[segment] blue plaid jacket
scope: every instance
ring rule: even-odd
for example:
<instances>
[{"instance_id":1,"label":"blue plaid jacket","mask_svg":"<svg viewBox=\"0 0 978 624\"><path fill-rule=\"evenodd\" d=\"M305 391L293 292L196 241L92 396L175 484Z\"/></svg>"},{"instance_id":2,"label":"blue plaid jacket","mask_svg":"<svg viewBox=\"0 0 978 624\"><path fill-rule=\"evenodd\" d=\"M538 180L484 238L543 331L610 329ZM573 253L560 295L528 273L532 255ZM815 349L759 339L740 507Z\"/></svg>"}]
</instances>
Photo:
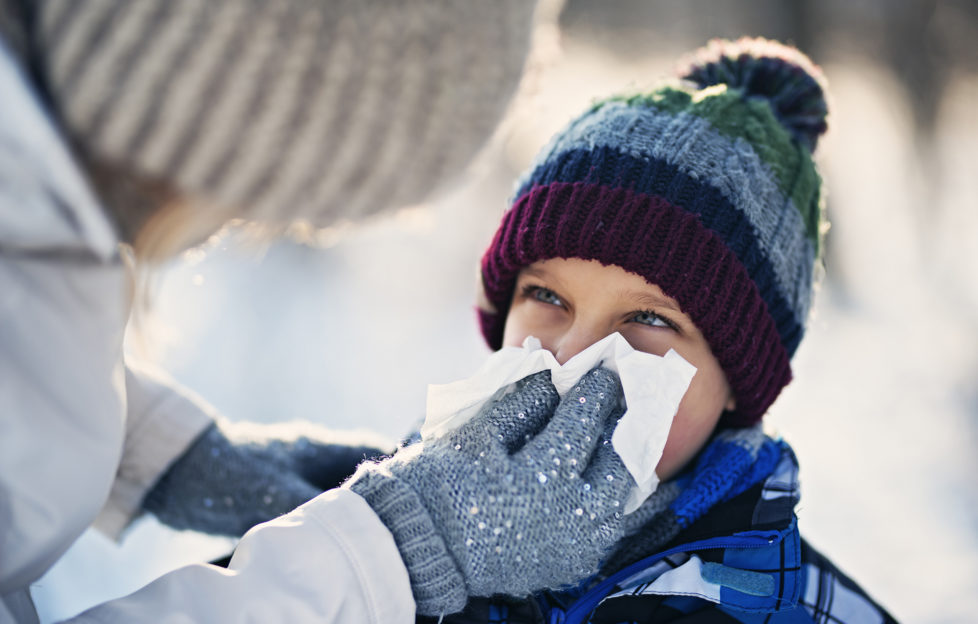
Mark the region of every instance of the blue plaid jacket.
<instances>
[{"instance_id":1,"label":"blue plaid jacket","mask_svg":"<svg viewBox=\"0 0 978 624\"><path fill-rule=\"evenodd\" d=\"M828 624L888 622L896 621L853 582L800 537L794 509L799 500L797 459L788 446L784 444L781 460L766 480L713 509L685 530L662 551L622 569L600 581L588 580L577 590L558 593L545 592L523 600L508 598L474 599L463 612L441 619L446 624L622 624L664 622L824 623ZM420 618L419 622L438 621Z\"/></svg>"}]
</instances>

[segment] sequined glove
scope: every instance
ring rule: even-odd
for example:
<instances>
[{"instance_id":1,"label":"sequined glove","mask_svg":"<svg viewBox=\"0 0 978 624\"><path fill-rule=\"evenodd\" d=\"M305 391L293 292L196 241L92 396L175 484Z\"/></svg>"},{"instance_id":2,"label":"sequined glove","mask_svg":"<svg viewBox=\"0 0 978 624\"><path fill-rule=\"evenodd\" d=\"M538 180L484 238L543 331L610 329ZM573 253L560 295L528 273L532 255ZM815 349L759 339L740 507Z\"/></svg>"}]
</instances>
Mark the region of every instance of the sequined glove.
<instances>
[{"instance_id":1,"label":"sequined glove","mask_svg":"<svg viewBox=\"0 0 978 624\"><path fill-rule=\"evenodd\" d=\"M249 423L229 423L223 421L210 426L167 471L145 496L142 507L168 526L214 534L240 536L253 526L288 512L324 491L342 483L365 458L374 458L392 452L393 445L379 437L366 434L338 432L308 423L261 425Z\"/></svg>"},{"instance_id":2,"label":"sequined glove","mask_svg":"<svg viewBox=\"0 0 978 624\"><path fill-rule=\"evenodd\" d=\"M558 396L547 371L528 378L513 392L482 410L472 421L441 437L405 448L378 464L364 463L346 486L364 497L391 532L407 567L419 615L438 615L461 611L469 597L501 593L522 596L541 589L560 587L591 575L622 534L622 504L634 482L608 441L620 414L621 385L614 373L600 368L590 371L562 401Z\"/></svg>"}]
</instances>

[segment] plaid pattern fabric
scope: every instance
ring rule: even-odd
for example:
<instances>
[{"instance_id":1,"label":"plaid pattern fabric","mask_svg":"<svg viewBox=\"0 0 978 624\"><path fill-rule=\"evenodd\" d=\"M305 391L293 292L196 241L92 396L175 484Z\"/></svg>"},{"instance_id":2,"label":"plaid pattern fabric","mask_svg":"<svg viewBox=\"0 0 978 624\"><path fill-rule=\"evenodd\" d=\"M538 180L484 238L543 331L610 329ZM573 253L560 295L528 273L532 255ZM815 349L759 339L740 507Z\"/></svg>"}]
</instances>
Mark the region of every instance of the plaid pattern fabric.
<instances>
[{"instance_id":1,"label":"plaid pattern fabric","mask_svg":"<svg viewBox=\"0 0 978 624\"><path fill-rule=\"evenodd\" d=\"M654 564L617 581L616 586L599 604L595 615L619 598L641 596L695 596L704 601L735 609L774 612L794 608L800 595L801 583L800 539L792 511L799 498L796 461L789 447L782 443L780 460L767 478L727 503L718 505L666 547L665 552L674 551L687 557L684 562L652 576L648 573L659 566ZM678 559L667 557L661 561L676 563ZM660 555L645 559L654 562Z\"/></svg>"},{"instance_id":2,"label":"plaid pattern fabric","mask_svg":"<svg viewBox=\"0 0 978 624\"><path fill-rule=\"evenodd\" d=\"M602 578L658 552L719 504L732 499L767 479L778 464L782 455L781 443L765 435L760 425L751 428L720 430L702 451L693 466L671 482L680 492L664 511L656 514L639 530L620 541L616 550L608 559L601 571Z\"/></svg>"},{"instance_id":3,"label":"plaid pattern fabric","mask_svg":"<svg viewBox=\"0 0 978 624\"><path fill-rule=\"evenodd\" d=\"M797 462L791 448L782 442L780 460L767 478L729 501L717 505L656 554L627 567L597 584L573 591L537 595L523 601L474 599L464 613L443 618L443 623L515 624L560 622L564 624L634 624L672 621L689 616L700 622L859 624L872 622L891 623L895 619L866 595L855 583L801 538L793 510L800 497Z\"/></svg>"},{"instance_id":4,"label":"plaid pattern fabric","mask_svg":"<svg viewBox=\"0 0 978 624\"><path fill-rule=\"evenodd\" d=\"M800 603L809 614L812 621L818 624L835 624L845 622L894 622L893 618L874 604L868 601L858 586L823 556L812 548L808 543L802 541L802 556L805 563L807 581Z\"/></svg>"}]
</instances>

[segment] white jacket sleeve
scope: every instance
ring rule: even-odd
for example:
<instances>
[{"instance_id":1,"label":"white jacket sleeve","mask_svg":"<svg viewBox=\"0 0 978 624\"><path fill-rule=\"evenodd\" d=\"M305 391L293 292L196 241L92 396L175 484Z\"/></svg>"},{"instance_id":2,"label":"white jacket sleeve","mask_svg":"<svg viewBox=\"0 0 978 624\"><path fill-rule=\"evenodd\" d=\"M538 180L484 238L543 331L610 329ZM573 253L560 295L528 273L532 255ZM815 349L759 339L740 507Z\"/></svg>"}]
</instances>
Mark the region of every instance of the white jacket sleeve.
<instances>
[{"instance_id":1,"label":"white jacket sleeve","mask_svg":"<svg viewBox=\"0 0 978 624\"><path fill-rule=\"evenodd\" d=\"M37 621L27 590L88 526L109 498L102 526L122 528L146 489L208 421L207 408L123 366L122 341L128 310L126 279L113 229L0 39L0 89L4 109L0 119L0 623ZM391 535L362 498L347 490L327 492L290 514L255 528L242 539L229 569L199 564L175 570L130 596L99 605L75 619L80 622L413 622L414 604L407 573Z\"/></svg>"},{"instance_id":2,"label":"white jacket sleeve","mask_svg":"<svg viewBox=\"0 0 978 624\"><path fill-rule=\"evenodd\" d=\"M215 409L189 390L180 386L161 372L135 364L127 359L125 370L127 406L126 430L122 458L107 502L94 522L94 527L113 539L119 539L122 532L141 511L141 503L146 494L159 478L213 420L216 413Z\"/></svg>"},{"instance_id":3,"label":"white jacket sleeve","mask_svg":"<svg viewBox=\"0 0 978 624\"><path fill-rule=\"evenodd\" d=\"M414 604L407 572L389 532L362 498L348 490L330 490L293 512L252 529L241 540L227 569L204 564L191 565L171 572L129 596L97 606L69 621L73 624L90 623L127 623L210 622L231 624L248 622L329 623L414 623Z\"/></svg>"},{"instance_id":4,"label":"white jacket sleeve","mask_svg":"<svg viewBox=\"0 0 978 624\"><path fill-rule=\"evenodd\" d=\"M122 267L81 259L69 266L47 258L19 257L0 253L0 419L0 596L25 587L37 580L89 525L108 496L123 445L124 417L123 370L120 356L125 314Z\"/></svg>"},{"instance_id":5,"label":"white jacket sleeve","mask_svg":"<svg viewBox=\"0 0 978 624\"><path fill-rule=\"evenodd\" d=\"M125 277L112 228L73 162L0 40L0 88L4 108L0 120L0 601L9 602L5 595L22 590L42 575L85 529L107 498L122 450L125 410L121 354L124 328L128 312Z\"/></svg>"}]
</instances>

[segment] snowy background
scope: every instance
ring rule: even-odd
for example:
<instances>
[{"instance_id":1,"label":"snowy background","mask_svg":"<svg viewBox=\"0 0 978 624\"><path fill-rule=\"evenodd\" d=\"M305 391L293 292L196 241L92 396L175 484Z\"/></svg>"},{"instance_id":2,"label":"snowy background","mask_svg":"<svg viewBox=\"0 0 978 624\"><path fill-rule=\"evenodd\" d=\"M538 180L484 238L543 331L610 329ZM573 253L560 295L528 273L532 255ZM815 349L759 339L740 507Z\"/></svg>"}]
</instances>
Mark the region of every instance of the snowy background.
<instances>
[{"instance_id":1,"label":"snowy background","mask_svg":"<svg viewBox=\"0 0 978 624\"><path fill-rule=\"evenodd\" d=\"M829 190L830 231L827 272L806 337L794 361L795 378L766 419L793 444L802 465L803 491L800 519L805 536L863 585L902 622L969 622L978 611L978 332L978 181L974 162L978 141L978 89L973 2L912 3L938 7L911 26L945 43L938 84L914 74L889 41L905 27L873 1L852 3L731 3L712 12L704 2L610 3L568 2L557 30L540 32L541 53L509 117L467 178L426 205L324 237L325 245L315 248L287 242L255 247L231 232L206 252L192 252L161 270L156 283L154 312L147 326L150 350L171 372L234 419L268 422L299 418L345 428L367 427L396 437L413 427L423 413L426 385L467 377L486 355L473 314L477 261L499 219L515 176L551 134L596 97L650 83L668 73L679 56L714 35L760 34L791 39L809 51L830 78L830 133L819 146L818 158ZM234 545L228 540L174 532L144 518L119 546L90 531L34 588L43 621L53 621L105 599L128 593L176 565L224 556ZM938 97L922 98L918 88L938 89Z\"/></svg>"}]
</instances>

